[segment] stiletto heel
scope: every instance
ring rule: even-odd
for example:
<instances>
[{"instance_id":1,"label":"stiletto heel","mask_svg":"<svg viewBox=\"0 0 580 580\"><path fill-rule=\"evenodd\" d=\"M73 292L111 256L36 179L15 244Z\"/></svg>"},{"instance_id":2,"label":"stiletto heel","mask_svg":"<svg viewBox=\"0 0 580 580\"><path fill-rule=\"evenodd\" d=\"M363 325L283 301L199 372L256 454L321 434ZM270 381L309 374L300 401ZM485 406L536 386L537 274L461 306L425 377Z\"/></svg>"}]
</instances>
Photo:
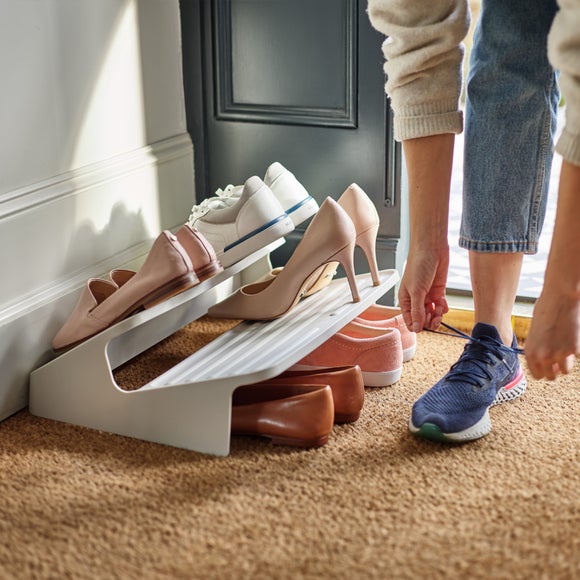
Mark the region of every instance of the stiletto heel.
<instances>
[{"instance_id":1,"label":"stiletto heel","mask_svg":"<svg viewBox=\"0 0 580 580\"><path fill-rule=\"evenodd\" d=\"M350 245L342 250L334 256L342 265L346 275L349 285L353 300L353 302L359 302L360 298L356 282L354 266L354 254L355 240Z\"/></svg>"},{"instance_id":2,"label":"stiletto heel","mask_svg":"<svg viewBox=\"0 0 580 580\"><path fill-rule=\"evenodd\" d=\"M303 237L285 267L276 275L269 279L244 286L223 301L210 308L207 313L212 317L251 320L269 320L280 317L292 308L316 282L320 275L321 268L328 263L339 261L343 264L348 280L353 300L358 302L359 296L354 274L353 255L356 233L354 224L344 209L329 196L323 203L305 232Z\"/></svg>"},{"instance_id":3,"label":"stiletto heel","mask_svg":"<svg viewBox=\"0 0 580 580\"><path fill-rule=\"evenodd\" d=\"M376 254L376 239L379 225L377 224L367 230L360 233L357 237L356 243L363 251L367 260L373 283L374 286L378 286L380 283Z\"/></svg>"},{"instance_id":4,"label":"stiletto heel","mask_svg":"<svg viewBox=\"0 0 580 580\"><path fill-rule=\"evenodd\" d=\"M338 200L338 204L346 211L353 222L356 230L356 243L363 251L367 260L371 274L373 285L376 286L380 284L376 254L376 239L380 220L375 206L366 193L356 183L352 183L344 192Z\"/></svg>"}]
</instances>

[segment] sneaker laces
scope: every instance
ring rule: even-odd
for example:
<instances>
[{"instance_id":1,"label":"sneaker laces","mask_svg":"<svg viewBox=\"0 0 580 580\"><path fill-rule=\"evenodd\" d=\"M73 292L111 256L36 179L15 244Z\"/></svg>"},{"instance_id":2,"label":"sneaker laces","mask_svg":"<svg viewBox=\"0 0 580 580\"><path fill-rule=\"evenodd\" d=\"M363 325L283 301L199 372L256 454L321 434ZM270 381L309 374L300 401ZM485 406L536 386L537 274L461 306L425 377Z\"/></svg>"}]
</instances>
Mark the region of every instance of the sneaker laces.
<instances>
[{"instance_id":1,"label":"sneaker laces","mask_svg":"<svg viewBox=\"0 0 580 580\"><path fill-rule=\"evenodd\" d=\"M215 192L215 196L222 198L229 198L241 192L244 186L235 186L232 184L228 184L224 189L218 188Z\"/></svg>"},{"instance_id":2,"label":"sneaker laces","mask_svg":"<svg viewBox=\"0 0 580 580\"><path fill-rule=\"evenodd\" d=\"M188 224L193 225L196 220L205 215L212 210L219 209L224 209L230 207L234 201L228 196L226 197L213 197L204 199L199 205L195 205L192 207L190 215L188 219Z\"/></svg>"},{"instance_id":3,"label":"sneaker laces","mask_svg":"<svg viewBox=\"0 0 580 580\"><path fill-rule=\"evenodd\" d=\"M489 365L495 362L494 358L502 362L508 369L510 368L505 359L505 353L518 355L524 353L524 349L508 346L493 337L485 336L478 338L472 336L442 321L440 324L452 332L445 332L437 330L425 329L431 332L469 341L458 361L452 365L445 379L469 382L482 389L486 381L490 381L493 377L489 370Z\"/></svg>"}]
</instances>

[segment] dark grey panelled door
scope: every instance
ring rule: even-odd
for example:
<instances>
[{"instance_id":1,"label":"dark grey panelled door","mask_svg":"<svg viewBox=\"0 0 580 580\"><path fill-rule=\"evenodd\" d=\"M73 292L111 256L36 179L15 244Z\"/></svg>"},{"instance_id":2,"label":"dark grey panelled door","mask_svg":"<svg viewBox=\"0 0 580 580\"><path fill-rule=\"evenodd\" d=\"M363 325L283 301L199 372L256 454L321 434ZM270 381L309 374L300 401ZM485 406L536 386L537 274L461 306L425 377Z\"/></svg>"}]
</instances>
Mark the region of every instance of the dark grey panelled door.
<instances>
[{"instance_id":1,"label":"dark grey panelled door","mask_svg":"<svg viewBox=\"0 0 580 580\"><path fill-rule=\"evenodd\" d=\"M320 203L326 196L338 197L350 183L357 182L375 202L381 218L378 246L379 268L394 268L401 223L398 184L398 153L392 141L383 84L381 37L369 26L365 0L181 0L184 55L184 75L189 130L194 141L197 196L199 201L227 183L240 184L251 175L263 176L269 164L277 160L291 170ZM300 235L300 230L279 251L279 261L284 262Z\"/></svg>"}]
</instances>

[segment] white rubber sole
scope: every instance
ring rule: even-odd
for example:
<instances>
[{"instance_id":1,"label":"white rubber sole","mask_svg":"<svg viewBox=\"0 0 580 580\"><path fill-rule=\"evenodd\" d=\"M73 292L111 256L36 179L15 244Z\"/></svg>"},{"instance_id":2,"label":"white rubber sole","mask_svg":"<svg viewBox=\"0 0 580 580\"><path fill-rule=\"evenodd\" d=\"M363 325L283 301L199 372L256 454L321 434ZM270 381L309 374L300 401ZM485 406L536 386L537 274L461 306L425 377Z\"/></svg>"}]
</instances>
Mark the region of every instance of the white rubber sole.
<instances>
[{"instance_id":1,"label":"white rubber sole","mask_svg":"<svg viewBox=\"0 0 580 580\"><path fill-rule=\"evenodd\" d=\"M409 348L403 350L403 362L407 362L413 358L415 356L416 352L416 345L412 345L414 346L408 347Z\"/></svg>"},{"instance_id":2,"label":"white rubber sole","mask_svg":"<svg viewBox=\"0 0 580 580\"><path fill-rule=\"evenodd\" d=\"M512 386L505 387L499 390L491 406L492 406L513 400L519 397L525 393L527 386L527 382L525 376L522 372L522 377L520 381L516 383Z\"/></svg>"},{"instance_id":3,"label":"white rubber sole","mask_svg":"<svg viewBox=\"0 0 580 580\"><path fill-rule=\"evenodd\" d=\"M381 372L362 371L362 374L365 387L382 387L389 386L399 381L402 375L402 367L391 371Z\"/></svg>"},{"instance_id":4,"label":"white rubber sole","mask_svg":"<svg viewBox=\"0 0 580 580\"><path fill-rule=\"evenodd\" d=\"M286 216L285 218L264 229L236 244L227 251L217 252L217 256L224 268L225 268L235 263L257 251L265 247L294 230L294 223L290 217Z\"/></svg>"},{"instance_id":5,"label":"white rubber sole","mask_svg":"<svg viewBox=\"0 0 580 580\"><path fill-rule=\"evenodd\" d=\"M488 408L479 421L466 430L454 433L440 433L441 439L444 440L459 443L478 439L488 434L491 430L492 426ZM409 431L414 434L421 432L424 427L418 428L414 426L411 418L409 421Z\"/></svg>"}]
</instances>

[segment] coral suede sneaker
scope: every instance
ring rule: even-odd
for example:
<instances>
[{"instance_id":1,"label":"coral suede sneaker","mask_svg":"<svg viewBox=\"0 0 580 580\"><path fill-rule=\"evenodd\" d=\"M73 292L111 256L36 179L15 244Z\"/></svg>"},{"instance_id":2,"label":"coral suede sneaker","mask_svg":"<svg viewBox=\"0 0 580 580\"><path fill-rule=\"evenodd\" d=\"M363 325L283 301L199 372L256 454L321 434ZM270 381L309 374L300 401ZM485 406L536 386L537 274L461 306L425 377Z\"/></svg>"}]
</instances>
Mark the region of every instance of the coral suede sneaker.
<instances>
[{"instance_id":1,"label":"coral suede sneaker","mask_svg":"<svg viewBox=\"0 0 580 580\"><path fill-rule=\"evenodd\" d=\"M437 441L462 442L478 439L488 434L492 427L488 409L496 404L514 400L526 391L526 380L518 358L519 351L515 335L511 347L503 344L497 330L494 326L478 322L473 329L471 337L463 335L470 340L460 358L443 378L415 402L409 424L410 431L418 436Z\"/></svg>"},{"instance_id":2,"label":"coral suede sneaker","mask_svg":"<svg viewBox=\"0 0 580 580\"><path fill-rule=\"evenodd\" d=\"M362 372L363 380L365 387L380 387L389 386L400 380L403 368L403 356L400 332L395 328L386 329L371 327L352 321L321 345L295 364L289 370L311 370L335 366L351 366L358 365Z\"/></svg>"},{"instance_id":3,"label":"coral suede sneaker","mask_svg":"<svg viewBox=\"0 0 580 580\"><path fill-rule=\"evenodd\" d=\"M415 356L417 344L416 333L409 331L404 321L400 308L383 306L379 304L374 304L360 314L355 320L368 326L373 326L381 328L396 328L400 331L403 350L403 361L406 362L410 360Z\"/></svg>"}]
</instances>

